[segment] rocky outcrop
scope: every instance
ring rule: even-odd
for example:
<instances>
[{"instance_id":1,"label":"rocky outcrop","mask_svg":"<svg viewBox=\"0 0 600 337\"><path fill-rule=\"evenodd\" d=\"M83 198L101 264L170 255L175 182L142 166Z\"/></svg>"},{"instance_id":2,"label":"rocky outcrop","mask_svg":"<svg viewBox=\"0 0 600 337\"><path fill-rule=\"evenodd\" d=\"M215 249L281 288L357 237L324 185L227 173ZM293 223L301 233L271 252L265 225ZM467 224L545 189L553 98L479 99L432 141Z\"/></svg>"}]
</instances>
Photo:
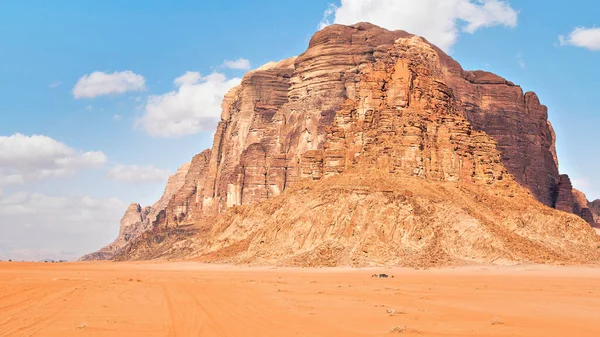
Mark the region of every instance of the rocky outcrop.
<instances>
[{"instance_id":1,"label":"rocky outcrop","mask_svg":"<svg viewBox=\"0 0 600 337\"><path fill-rule=\"evenodd\" d=\"M88 254L79 259L82 261L101 260L110 260L125 246L143 233L165 222L164 215L170 200L175 196L179 196L179 191L184 187L188 173L193 163L186 163L179 168L176 173L169 178L162 196L154 205L143 208L137 203L130 204L121 220L119 234L115 241L96 252Z\"/></svg>"},{"instance_id":2,"label":"rocky outcrop","mask_svg":"<svg viewBox=\"0 0 600 337\"><path fill-rule=\"evenodd\" d=\"M579 216L592 226L597 226L596 216L594 214L595 203L588 201L586 195L582 192L573 188L570 179L567 175L561 175L558 189L558 193L555 208L566 212L573 213Z\"/></svg>"},{"instance_id":3,"label":"rocky outcrop","mask_svg":"<svg viewBox=\"0 0 600 337\"><path fill-rule=\"evenodd\" d=\"M178 226L188 224L194 220L199 220L202 215L200 212L201 199L204 191L204 178L207 173L211 150L205 150L193 158L185 176L184 180L177 193L173 193L164 209L165 215L155 225Z\"/></svg>"},{"instance_id":4,"label":"rocky outcrop","mask_svg":"<svg viewBox=\"0 0 600 337\"><path fill-rule=\"evenodd\" d=\"M581 209L580 214L581 218L583 219L590 224L590 225L595 227L596 225L596 223L593 215L591 210L590 209L586 207Z\"/></svg>"},{"instance_id":5,"label":"rocky outcrop","mask_svg":"<svg viewBox=\"0 0 600 337\"><path fill-rule=\"evenodd\" d=\"M597 221L592 210L593 203L589 202L585 194L577 189L573 189L572 193L573 193L574 204L573 206L574 210L573 212L581 217L592 226L597 226Z\"/></svg>"},{"instance_id":6,"label":"rocky outcrop","mask_svg":"<svg viewBox=\"0 0 600 337\"><path fill-rule=\"evenodd\" d=\"M120 228L118 237L114 242L96 252L85 255L80 260L84 261L95 260L111 260L117 252L129 242L141 233L145 231L144 224L148 214L150 211L150 207L142 209L140 205L136 203L130 204L120 222Z\"/></svg>"},{"instance_id":7,"label":"rocky outcrop","mask_svg":"<svg viewBox=\"0 0 600 337\"><path fill-rule=\"evenodd\" d=\"M557 195L554 207L558 210L570 213L574 213L575 209L575 199L573 193L573 187L570 179L568 175L562 174L559 178L559 182L557 190Z\"/></svg>"},{"instance_id":8,"label":"rocky outcrop","mask_svg":"<svg viewBox=\"0 0 600 337\"><path fill-rule=\"evenodd\" d=\"M510 194L498 198L515 198L530 203L536 198L542 204L575 213L572 187L568 178L559 176L554 132L547 118L547 110L533 92L525 93L515 84L488 72L463 70L457 62L425 40L403 31L389 31L366 23L350 26L332 25L313 35L305 54L275 63L270 63L245 75L240 85L232 89L224 98L221 117L211 149L194 158L178 193L171 194L150 216L157 231L176 228L178 234L184 226L218 222L228 210L251 207L267 217L274 215L271 211L260 211L257 205L302 186L305 180L318 181L361 168L367 170L376 169L383 174L390 175L389 181L403 177L429 182L458 184L475 188L521 185L527 189L514 188ZM240 218L231 223L221 222L220 230L202 227L202 233L213 233L203 239L202 251L211 252L216 249L209 241L217 235L226 242L246 245L236 238L254 239L240 234L234 223L257 226L258 218L250 225ZM129 245L117 255L121 260L135 255L140 245ZM494 221L482 215L476 219L482 224ZM484 235L496 235L505 229L496 229ZM324 221L334 221L318 211L314 216L325 216ZM283 201L283 207L295 207ZM347 198L361 198L360 193Z\"/></svg>"},{"instance_id":9,"label":"rocky outcrop","mask_svg":"<svg viewBox=\"0 0 600 337\"><path fill-rule=\"evenodd\" d=\"M581 215L582 210L586 208L589 208L589 203L585 194L577 189L573 188L572 193L574 202L573 207L574 209L573 213L580 215Z\"/></svg>"}]
</instances>

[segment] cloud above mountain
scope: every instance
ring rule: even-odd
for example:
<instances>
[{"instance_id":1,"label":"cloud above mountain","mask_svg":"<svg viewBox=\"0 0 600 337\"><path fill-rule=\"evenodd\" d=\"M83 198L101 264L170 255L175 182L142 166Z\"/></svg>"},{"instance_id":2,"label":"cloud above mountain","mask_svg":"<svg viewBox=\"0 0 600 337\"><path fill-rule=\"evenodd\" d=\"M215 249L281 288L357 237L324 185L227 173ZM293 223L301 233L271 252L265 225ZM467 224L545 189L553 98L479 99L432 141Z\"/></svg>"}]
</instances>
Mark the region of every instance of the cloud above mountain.
<instances>
[{"instance_id":1,"label":"cloud above mountain","mask_svg":"<svg viewBox=\"0 0 600 337\"><path fill-rule=\"evenodd\" d=\"M458 40L461 33L473 33L482 28L496 26L517 27L518 12L507 1L497 0L418 0L342 0L340 6L330 5L324 13L324 17L320 25L321 28L334 23L345 24L353 24L359 22L369 22L391 30L404 30L424 37L447 52Z\"/></svg>"}]
</instances>

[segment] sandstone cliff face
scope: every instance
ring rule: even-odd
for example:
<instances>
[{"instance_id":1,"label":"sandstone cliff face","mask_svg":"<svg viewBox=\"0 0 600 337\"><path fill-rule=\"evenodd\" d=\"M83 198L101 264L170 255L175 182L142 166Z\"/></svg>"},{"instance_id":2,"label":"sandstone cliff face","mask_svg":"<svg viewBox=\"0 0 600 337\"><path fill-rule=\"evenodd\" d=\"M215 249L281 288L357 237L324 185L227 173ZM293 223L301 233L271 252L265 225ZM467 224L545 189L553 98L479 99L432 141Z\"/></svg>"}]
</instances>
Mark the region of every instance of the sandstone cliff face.
<instances>
[{"instance_id":1,"label":"sandstone cliff face","mask_svg":"<svg viewBox=\"0 0 600 337\"><path fill-rule=\"evenodd\" d=\"M167 226L176 226L188 224L192 221L201 219L202 215L200 211L201 200L204 190L204 178L207 174L208 170L208 165L211 153L209 149L193 157L190 165L187 170L183 183L179 188L177 192L172 194L163 212L164 216L159 216L159 220L156 225L163 224Z\"/></svg>"},{"instance_id":2,"label":"sandstone cliff face","mask_svg":"<svg viewBox=\"0 0 600 337\"><path fill-rule=\"evenodd\" d=\"M391 32L369 24L360 24L350 27L334 25L315 34L306 52L298 57L269 65L246 75L241 85L230 92L224 100L222 120L217 129L208 171L204 185L201 209L203 214L213 216L232 206L253 204L277 195L300 179L308 177L315 179L342 172L357 161L377 159L386 169L431 179L452 180L462 178L490 180L502 179L504 168L532 192L539 201L548 206L554 206L559 180L553 130L547 119L547 112L534 93L523 93L519 87L493 74L478 71L467 72L440 50L423 40L401 31ZM477 130L485 131L490 138ZM497 165L502 159L503 167Z\"/></svg>"},{"instance_id":3,"label":"sandstone cliff face","mask_svg":"<svg viewBox=\"0 0 600 337\"><path fill-rule=\"evenodd\" d=\"M501 152L503 164L519 183L529 189L539 201L548 206L553 207L559 180L554 132L548 120L547 108L540 104L538 97L532 92L523 93L521 88L495 75L482 71L465 72L450 66L448 71L453 75L448 77L457 98L457 104L475 129L484 131L497 142L497 148Z\"/></svg>"},{"instance_id":4,"label":"sandstone cliff face","mask_svg":"<svg viewBox=\"0 0 600 337\"><path fill-rule=\"evenodd\" d=\"M454 93L457 84L447 78L455 75L448 70L450 65L463 76L470 76L461 82L462 89L473 78L441 51L423 40L401 31L391 32L369 24L361 24L351 27L335 25L315 34L305 54L251 72L245 76L241 85L230 92L224 99L222 120L217 129L208 171L204 185L204 195L201 208L204 215L213 216L232 206L255 204L277 195L304 177L316 179L342 172L357 162L378 160L379 165L391 171L411 174L425 178L445 180L463 179L492 181L503 178L504 168L499 163L503 154L495 150L495 140L473 129L464 110ZM480 98L489 104L490 98Z\"/></svg>"},{"instance_id":5,"label":"sandstone cliff face","mask_svg":"<svg viewBox=\"0 0 600 337\"><path fill-rule=\"evenodd\" d=\"M314 34L305 53L297 57L266 65L245 75L240 85L229 92L224 98L222 115L214 137L213 148L195 157L179 191L166 199L149 215L156 231L146 236L158 235L161 230L189 224L195 225L222 221L228 209L237 209L259 204L300 186L304 180L321 180L361 168L368 170L373 168L395 179L407 177L430 182L455 183L467 186L513 186L515 181L527 188L513 191L530 204L534 197L544 205L575 213L572 189L567 177L559 177L552 125L547 121L547 111L534 93L525 93L513 83L488 72L463 70L458 63L425 40L402 31L391 32L370 24L361 23L353 26L334 25ZM227 244L244 245L254 239L224 222L219 233L202 226L200 230L208 237L198 240L205 241L217 235ZM129 244L118 255L119 260L137 256L140 244ZM171 242L190 254L196 254L184 241ZM195 248L212 253L217 248L205 242ZM489 219L482 215L475 220L484 227ZM254 228L261 221L257 218L245 225ZM540 233L526 237L534 243ZM313 216L323 215L327 223L329 214L316 212ZM263 212L264 217L271 217L273 212ZM159 253L149 253L145 256L158 257ZM284 202L281 207L295 207ZM299 250L290 250L289 254L295 255ZM380 199L372 205L382 206ZM549 219L557 215L549 212ZM349 198L361 198L353 194Z\"/></svg>"},{"instance_id":6,"label":"sandstone cliff face","mask_svg":"<svg viewBox=\"0 0 600 337\"><path fill-rule=\"evenodd\" d=\"M575 206L575 200L573 192L573 187L570 179L568 175L563 174L559 176L559 182L557 190L557 195L555 203L555 208L562 211L570 213L574 213L576 209Z\"/></svg>"}]
</instances>

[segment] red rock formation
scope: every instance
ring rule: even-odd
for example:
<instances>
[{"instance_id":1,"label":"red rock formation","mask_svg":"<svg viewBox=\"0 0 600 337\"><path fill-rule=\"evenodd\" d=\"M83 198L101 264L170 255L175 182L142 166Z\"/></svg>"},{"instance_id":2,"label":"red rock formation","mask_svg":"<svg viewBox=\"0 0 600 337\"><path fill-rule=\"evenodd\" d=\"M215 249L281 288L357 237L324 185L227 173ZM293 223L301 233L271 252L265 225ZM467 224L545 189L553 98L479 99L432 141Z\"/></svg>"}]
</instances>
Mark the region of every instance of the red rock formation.
<instances>
[{"instance_id":1,"label":"red rock formation","mask_svg":"<svg viewBox=\"0 0 600 337\"><path fill-rule=\"evenodd\" d=\"M189 167L183 184L176 193L173 193L164 210L165 214L164 221L160 221L156 224L163 224L168 226L175 225L189 224L192 219L199 219L201 215L199 207L201 205L200 201L203 194L204 182L203 178L206 176L210 157L210 150L205 150L193 158Z\"/></svg>"},{"instance_id":2,"label":"red rock formation","mask_svg":"<svg viewBox=\"0 0 600 337\"><path fill-rule=\"evenodd\" d=\"M582 208L580 214L581 218L582 218L592 226L596 226L596 223L594 217L590 208L586 207L584 208Z\"/></svg>"},{"instance_id":3,"label":"red rock formation","mask_svg":"<svg viewBox=\"0 0 600 337\"><path fill-rule=\"evenodd\" d=\"M593 213L590 208L592 203L588 202L586 195L582 192L574 188L572 191L574 203L573 206L573 213L578 215L588 222L592 226L596 226L596 221Z\"/></svg>"},{"instance_id":4,"label":"red rock formation","mask_svg":"<svg viewBox=\"0 0 600 337\"><path fill-rule=\"evenodd\" d=\"M555 204L555 209L570 213L574 213L575 209L574 205L575 201L573 194L573 187L570 179L568 175L562 174L564 175L560 175L557 196Z\"/></svg>"},{"instance_id":5,"label":"red rock formation","mask_svg":"<svg viewBox=\"0 0 600 337\"><path fill-rule=\"evenodd\" d=\"M462 76L469 76L460 84L469 83L473 77L437 48L420 39L410 39L411 35L403 31L391 32L369 24L361 24L351 27L335 25L315 34L306 52L298 57L267 66L246 75L241 85L230 92L224 100L222 120L217 129L204 190L203 213L212 216L232 206L253 204L277 195L300 179L309 176L315 179L344 171L362 151L361 147L383 146L404 132L403 143L383 156L398 158L391 169L409 171L419 176L437 179L457 179L463 164L474 166L482 163L470 162L472 158L479 158L469 147L479 148L481 153L486 153L494 142L488 138L475 146L458 135L470 135L472 129L456 101L452 81L448 80L450 66ZM440 130L429 129L421 120L423 116L410 115L416 111L434 116L448 115L440 123L446 125ZM428 142L438 142L437 137L447 137L447 149L431 153ZM463 146L471 159L450 155L455 146ZM394 111L406 110L403 118L394 119ZM498 156L481 159L491 163L500 161ZM467 177L473 173L466 170L462 174Z\"/></svg>"},{"instance_id":6,"label":"red rock formation","mask_svg":"<svg viewBox=\"0 0 600 337\"><path fill-rule=\"evenodd\" d=\"M505 172L500 162L500 156L495 147L495 143L486 133L474 131L464 117L457 113L452 90L443 83L443 69L439 61L437 52L420 38L413 37L397 40L393 50L389 51L386 57L360 67L360 78L353 90L346 91L355 99L347 99L337 111L332 126L326 129L327 135L321 155L323 159L315 173L315 163L311 161L310 177L319 178L339 173L358 163L368 164L392 173L415 176L432 180L451 181L462 180L475 182L481 180L489 183L502 179Z\"/></svg>"},{"instance_id":7,"label":"red rock formation","mask_svg":"<svg viewBox=\"0 0 600 337\"><path fill-rule=\"evenodd\" d=\"M253 205L279 195L305 178L316 180L345 172L354 167L376 167L392 175L416 177L433 181L455 181L468 184L493 184L516 181L526 188L543 204L573 213L573 195L568 177L559 177L553 130L547 119L547 110L533 93L525 93L515 84L488 72L463 70L457 62L425 40L402 31L391 32L366 22L351 26L331 25L313 36L305 53L297 57L266 65L245 75L240 85L230 91L224 98L222 115L215 134L213 148L192 163L194 173L184 179L180 193L174 193L160 203L161 207L153 207L150 216L154 224L187 224L208 217L214 217L232 207Z\"/></svg>"}]
</instances>

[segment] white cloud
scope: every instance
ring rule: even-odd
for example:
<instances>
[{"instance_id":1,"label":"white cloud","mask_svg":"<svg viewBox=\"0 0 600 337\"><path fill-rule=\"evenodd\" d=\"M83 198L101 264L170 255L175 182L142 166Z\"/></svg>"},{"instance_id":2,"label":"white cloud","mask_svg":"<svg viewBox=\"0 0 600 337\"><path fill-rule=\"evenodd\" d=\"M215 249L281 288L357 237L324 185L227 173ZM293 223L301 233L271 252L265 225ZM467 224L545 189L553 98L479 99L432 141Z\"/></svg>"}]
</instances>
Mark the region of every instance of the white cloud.
<instances>
[{"instance_id":1,"label":"white cloud","mask_svg":"<svg viewBox=\"0 0 600 337\"><path fill-rule=\"evenodd\" d=\"M73 89L72 93L76 99L83 98L92 98L103 95L120 94L131 91L143 91L146 89L145 78L141 75L129 71L106 73L97 71L90 74L86 74L80 78Z\"/></svg>"},{"instance_id":2,"label":"white cloud","mask_svg":"<svg viewBox=\"0 0 600 337\"><path fill-rule=\"evenodd\" d=\"M59 259L73 259L98 249L112 240L118 232L119 220L128 205L116 198L98 199L87 197L60 197L23 191L4 196L0 195L0 234L0 259L28 260Z\"/></svg>"},{"instance_id":3,"label":"white cloud","mask_svg":"<svg viewBox=\"0 0 600 337\"><path fill-rule=\"evenodd\" d=\"M123 118L121 115L117 114L116 113L113 117L114 120L117 121L121 121Z\"/></svg>"},{"instance_id":4,"label":"white cloud","mask_svg":"<svg viewBox=\"0 0 600 337\"><path fill-rule=\"evenodd\" d=\"M567 36L559 35L559 41L561 46L568 45L585 48L594 51L600 51L600 28L593 27L591 28L577 27Z\"/></svg>"},{"instance_id":5,"label":"white cloud","mask_svg":"<svg viewBox=\"0 0 600 337\"><path fill-rule=\"evenodd\" d=\"M236 60L225 60L222 66L227 68L241 70L249 70L251 67L250 61L246 59L242 58L240 58Z\"/></svg>"},{"instance_id":6,"label":"white cloud","mask_svg":"<svg viewBox=\"0 0 600 337\"><path fill-rule=\"evenodd\" d=\"M423 36L442 49L448 51L457 40L460 32L473 33L481 28L501 25L511 27L516 27L518 14L507 1L501 0L361 0L341 0L341 6L330 5L326 11L320 26L322 28L332 23L349 24L365 21L393 30L400 29L418 35Z\"/></svg>"},{"instance_id":7,"label":"white cloud","mask_svg":"<svg viewBox=\"0 0 600 337\"><path fill-rule=\"evenodd\" d=\"M174 80L174 84L177 86L192 85L196 83L201 80L202 77L201 77L200 73L196 72L192 72L188 71L183 75L179 77Z\"/></svg>"},{"instance_id":8,"label":"white cloud","mask_svg":"<svg viewBox=\"0 0 600 337\"><path fill-rule=\"evenodd\" d=\"M41 180L51 177L68 176L80 169L98 167L104 164L107 159L103 152L81 152L49 137L40 135L27 136L18 133L11 136L0 136L0 185L7 185L22 184L30 181Z\"/></svg>"},{"instance_id":9,"label":"white cloud","mask_svg":"<svg viewBox=\"0 0 600 337\"><path fill-rule=\"evenodd\" d=\"M54 89L52 88L56 88L61 85L61 82L60 81L56 81L56 82L51 83L48 87Z\"/></svg>"},{"instance_id":10,"label":"white cloud","mask_svg":"<svg viewBox=\"0 0 600 337\"><path fill-rule=\"evenodd\" d=\"M136 126L142 128L150 135L154 137L177 137L189 135L214 128L220 117L221 105L224 95L232 88L241 82L240 78L227 79L225 75L218 73L213 73L207 76L202 76L196 72L188 72L174 80L177 89L162 95L150 96L144 108L144 115L136 120Z\"/></svg>"},{"instance_id":11,"label":"white cloud","mask_svg":"<svg viewBox=\"0 0 600 337\"><path fill-rule=\"evenodd\" d=\"M523 58L522 54L518 53L520 54L517 54L517 62L520 68L524 69L526 68L526 64Z\"/></svg>"},{"instance_id":12,"label":"white cloud","mask_svg":"<svg viewBox=\"0 0 600 337\"><path fill-rule=\"evenodd\" d=\"M169 170L155 168L152 165L143 167L135 165L117 165L108 172L109 179L110 178L118 181L134 183L159 182L166 182L171 174Z\"/></svg>"},{"instance_id":13,"label":"white cloud","mask_svg":"<svg viewBox=\"0 0 600 337\"><path fill-rule=\"evenodd\" d=\"M85 110L88 111L92 111L93 110L93 106L91 105L87 105L89 106L86 106Z\"/></svg>"}]
</instances>

